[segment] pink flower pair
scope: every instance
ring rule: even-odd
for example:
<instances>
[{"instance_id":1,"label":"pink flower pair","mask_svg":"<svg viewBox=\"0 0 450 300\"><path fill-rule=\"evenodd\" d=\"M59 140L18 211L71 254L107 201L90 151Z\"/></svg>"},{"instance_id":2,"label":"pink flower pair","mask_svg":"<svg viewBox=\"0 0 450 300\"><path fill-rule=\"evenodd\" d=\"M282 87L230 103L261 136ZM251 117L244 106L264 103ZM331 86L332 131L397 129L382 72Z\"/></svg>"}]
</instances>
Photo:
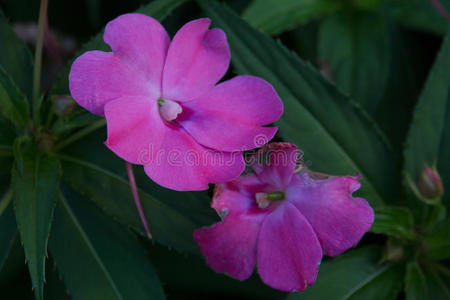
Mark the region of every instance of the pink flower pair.
<instances>
[{"instance_id":1,"label":"pink flower pair","mask_svg":"<svg viewBox=\"0 0 450 300\"><path fill-rule=\"evenodd\" d=\"M252 173L238 178L245 166L241 151L256 148L263 145L275 135L277 128L264 126L277 120L283 112L282 103L272 86L262 79L250 76L238 76L218 84L228 69L230 54L224 31L217 29L208 30L210 19L201 19L190 22L183 26L171 41L165 30L155 19L139 14L127 14L114 19L105 28L104 39L114 52L88 51L73 63L69 78L71 94L79 104L93 113L106 117L108 137L105 144L120 157L128 162L142 165L150 178L161 185L176 190L200 190L208 188L208 183L217 183L212 204L223 220L211 227L197 230L194 235L208 263L215 271L224 273L241 280L249 278L256 264L263 282L275 288L287 291L299 291L315 281L318 267L323 255L335 256L355 245L373 223L373 211L363 198L352 198L352 193L360 187L359 178L352 176L319 178L307 170L295 171L298 154L297 146L286 143L272 143L258 151L251 166Z\"/></svg>"},{"instance_id":2,"label":"pink flower pair","mask_svg":"<svg viewBox=\"0 0 450 300\"><path fill-rule=\"evenodd\" d=\"M203 190L208 188L208 183L224 183L240 175L246 166L240 152L261 146L260 138L267 143L275 134L278 128L261 126L275 122L281 115L283 110L282 103L272 86L262 79L251 76L238 76L218 84L217 83L226 73L230 60L230 53L225 34L221 29L209 29L210 19L199 19L187 23L177 32L172 41L162 25L152 18L141 14L125 14L108 23L104 33L104 41L111 46L113 52L90 51L77 58L73 64L69 76L70 90L73 97L79 104L93 113L106 117L108 137L105 144L121 158L131 163L143 165L148 176L160 185L176 190Z\"/></svg>"}]
</instances>

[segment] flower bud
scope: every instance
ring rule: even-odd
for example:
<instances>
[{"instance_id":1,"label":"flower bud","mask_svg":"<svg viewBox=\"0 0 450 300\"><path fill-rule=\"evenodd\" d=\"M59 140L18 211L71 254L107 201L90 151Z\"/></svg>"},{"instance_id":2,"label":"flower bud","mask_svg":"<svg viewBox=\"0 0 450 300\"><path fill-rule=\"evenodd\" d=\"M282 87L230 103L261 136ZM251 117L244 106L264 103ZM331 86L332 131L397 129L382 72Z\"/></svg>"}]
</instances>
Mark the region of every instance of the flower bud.
<instances>
[{"instance_id":1,"label":"flower bud","mask_svg":"<svg viewBox=\"0 0 450 300\"><path fill-rule=\"evenodd\" d=\"M65 95L55 95L52 97L53 105L53 111L54 111L56 115L61 116L69 115L73 110L75 106L75 102L72 97Z\"/></svg>"},{"instance_id":2,"label":"flower bud","mask_svg":"<svg viewBox=\"0 0 450 300\"><path fill-rule=\"evenodd\" d=\"M425 165L423 172L417 183L417 188L421 196L426 200L432 200L440 198L444 193L442 181L440 176L438 172L435 167L430 167Z\"/></svg>"}]
</instances>

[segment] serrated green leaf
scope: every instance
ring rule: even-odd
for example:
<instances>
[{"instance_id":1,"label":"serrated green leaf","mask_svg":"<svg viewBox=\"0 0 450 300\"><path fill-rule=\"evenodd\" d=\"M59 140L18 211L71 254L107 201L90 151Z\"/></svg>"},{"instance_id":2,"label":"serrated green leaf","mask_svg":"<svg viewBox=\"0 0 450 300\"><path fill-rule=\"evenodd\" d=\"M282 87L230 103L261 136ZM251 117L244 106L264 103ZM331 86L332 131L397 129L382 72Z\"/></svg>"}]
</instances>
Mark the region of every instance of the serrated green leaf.
<instances>
[{"instance_id":1,"label":"serrated green leaf","mask_svg":"<svg viewBox=\"0 0 450 300\"><path fill-rule=\"evenodd\" d=\"M360 110L321 75L318 71L269 37L255 30L224 6L214 1L199 1L205 12L212 18L215 25L226 31L232 54L232 64L240 74L249 74L259 76L269 81L276 89L284 103L284 114L276 124L280 129L279 135L286 141L297 144L304 153L305 162L314 170L338 175L360 173L363 179L361 193L373 206L383 204L383 198L396 193L394 187L398 177L395 169L396 165L376 126L368 119L366 114Z\"/></svg>"},{"instance_id":2,"label":"serrated green leaf","mask_svg":"<svg viewBox=\"0 0 450 300\"><path fill-rule=\"evenodd\" d=\"M438 224L433 228L431 232L427 233L424 237L423 241L426 253L426 255L435 260L444 260L450 258L450 219L448 218Z\"/></svg>"},{"instance_id":3,"label":"serrated green leaf","mask_svg":"<svg viewBox=\"0 0 450 300\"><path fill-rule=\"evenodd\" d=\"M155 0L137 10L137 12L143 14L148 15L160 21L164 20L174 9L187 0ZM87 51L94 50L111 51L110 47L103 40L103 30L95 36L80 49L75 56L76 57ZM69 94L68 77L70 71L70 67L73 61L69 61L71 62L66 66L65 70L61 73L57 81L52 89L52 94Z\"/></svg>"},{"instance_id":4,"label":"serrated green leaf","mask_svg":"<svg viewBox=\"0 0 450 300\"><path fill-rule=\"evenodd\" d=\"M123 228L105 215L88 200L66 187L64 187L55 215L55 219L50 241L50 250L53 258L73 299L89 300L135 299L165 299L161 285L145 252L137 240L133 237L129 231Z\"/></svg>"},{"instance_id":5,"label":"serrated green leaf","mask_svg":"<svg viewBox=\"0 0 450 300\"><path fill-rule=\"evenodd\" d=\"M332 0L254 0L243 13L243 19L256 28L261 30L269 34L277 34L283 31L294 28L295 26L304 24L313 19L315 19L334 12L340 8L342 4L338 1Z\"/></svg>"},{"instance_id":6,"label":"serrated green leaf","mask_svg":"<svg viewBox=\"0 0 450 300\"><path fill-rule=\"evenodd\" d=\"M44 299L49 300L71 300L68 292L60 275L57 270L56 265L53 259L49 259L47 264L46 271L46 284L44 292Z\"/></svg>"},{"instance_id":7,"label":"serrated green leaf","mask_svg":"<svg viewBox=\"0 0 450 300\"><path fill-rule=\"evenodd\" d=\"M429 1L423 0L399 0L395 1L392 1L392 8L398 22L405 26L415 29L440 35L445 35L448 27L448 21L441 15L438 12ZM450 10L450 1L446 0L440 0L439 2L448 10Z\"/></svg>"},{"instance_id":8,"label":"serrated green leaf","mask_svg":"<svg viewBox=\"0 0 450 300\"><path fill-rule=\"evenodd\" d=\"M30 273L35 293L37 299L42 299L43 295L43 286L45 278L45 259L47 255L47 245L59 183L60 175L60 168L59 161L53 156L49 154L40 154L30 142L22 146L20 150L17 154L16 160L22 161L22 171L18 170L17 165L13 166L12 177L12 185L16 218Z\"/></svg>"},{"instance_id":9,"label":"serrated green leaf","mask_svg":"<svg viewBox=\"0 0 450 300\"><path fill-rule=\"evenodd\" d=\"M24 97L16 87L4 69L0 65L0 116L12 122L18 129L20 131L22 130L29 120L29 107L28 103Z\"/></svg>"},{"instance_id":10,"label":"serrated green leaf","mask_svg":"<svg viewBox=\"0 0 450 300\"><path fill-rule=\"evenodd\" d=\"M144 232L132 195L128 180L124 161L116 156L101 142L105 140L105 129L103 128L64 149L64 153L59 154L62 161L64 173L63 178L73 188L91 199L108 214L131 226L140 232ZM192 237L193 230L202 226L215 222L216 216L213 210L209 208L210 199L205 192L178 192L166 189L152 182L144 173L142 167L134 167L141 200L153 236L156 241L184 252L198 253L198 248Z\"/></svg>"},{"instance_id":11,"label":"serrated green leaf","mask_svg":"<svg viewBox=\"0 0 450 300\"><path fill-rule=\"evenodd\" d=\"M8 190L0 199L0 254L0 272L4 264L8 255L17 232L17 227L14 216L13 205L11 202L12 198L12 192Z\"/></svg>"},{"instance_id":12,"label":"serrated green leaf","mask_svg":"<svg viewBox=\"0 0 450 300\"><path fill-rule=\"evenodd\" d=\"M420 266L416 261L408 263L406 271L405 280L405 286L406 300L416 300L429 299L428 295L426 279Z\"/></svg>"},{"instance_id":13,"label":"serrated green leaf","mask_svg":"<svg viewBox=\"0 0 450 300\"><path fill-rule=\"evenodd\" d=\"M444 40L440 50L415 109L415 111L404 151L404 172L407 178L413 183L417 182L426 164L430 166L438 163L438 170L445 181L446 185L443 189L447 190L444 201L449 201L450 177L450 167L448 167L450 143L447 138L450 134L450 30Z\"/></svg>"},{"instance_id":14,"label":"serrated green leaf","mask_svg":"<svg viewBox=\"0 0 450 300\"><path fill-rule=\"evenodd\" d=\"M6 18L0 9L0 41L2 41L2 45L0 48L0 65L12 78L22 92L31 97L32 85L32 78L33 68L32 57L26 45L18 39L16 35L8 23Z\"/></svg>"},{"instance_id":15,"label":"serrated green leaf","mask_svg":"<svg viewBox=\"0 0 450 300\"><path fill-rule=\"evenodd\" d=\"M386 206L375 209L375 219L370 231L376 233L383 234L395 237L402 239L405 238L410 239L414 239L416 235L413 230L414 222L413 216L409 210L402 207Z\"/></svg>"},{"instance_id":16,"label":"serrated green leaf","mask_svg":"<svg viewBox=\"0 0 450 300\"><path fill-rule=\"evenodd\" d=\"M290 294L286 299L291 300L301 299L302 300L345 299L384 300L395 299L402 286L403 268L401 264L394 265L384 264L379 264L381 248L377 246L368 246L351 251L335 259L322 263L320 267L318 277L316 282L313 286L309 287L303 292Z\"/></svg>"},{"instance_id":17,"label":"serrated green leaf","mask_svg":"<svg viewBox=\"0 0 450 300\"><path fill-rule=\"evenodd\" d=\"M319 49L319 60L330 66L331 76L338 86L351 95L354 100L361 104L364 109L372 115L376 110L386 88L389 71L390 59L389 30L385 18L379 13L370 13L357 12L336 14L325 19L320 25L318 45Z\"/></svg>"}]
</instances>

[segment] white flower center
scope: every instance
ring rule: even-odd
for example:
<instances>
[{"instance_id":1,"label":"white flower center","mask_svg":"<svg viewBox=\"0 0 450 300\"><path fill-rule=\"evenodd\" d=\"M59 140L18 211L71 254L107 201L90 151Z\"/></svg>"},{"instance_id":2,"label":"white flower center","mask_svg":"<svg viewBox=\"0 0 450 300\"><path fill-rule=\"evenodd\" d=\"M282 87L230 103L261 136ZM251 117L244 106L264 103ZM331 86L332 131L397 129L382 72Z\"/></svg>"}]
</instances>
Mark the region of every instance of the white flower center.
<instances>
[{"instance_id":1,"label":"white flower center","mask_svg":"<svg viewBox=\"0 0 450 300\"><path fill-rule=\"evenodd\" d=\"M163 119L169 122L174 121L177 117L182 111L182 107L177 102L169 100L161 99L158 100L158 105L160 112L161 115Z\"/></svg>"}]
</instances>

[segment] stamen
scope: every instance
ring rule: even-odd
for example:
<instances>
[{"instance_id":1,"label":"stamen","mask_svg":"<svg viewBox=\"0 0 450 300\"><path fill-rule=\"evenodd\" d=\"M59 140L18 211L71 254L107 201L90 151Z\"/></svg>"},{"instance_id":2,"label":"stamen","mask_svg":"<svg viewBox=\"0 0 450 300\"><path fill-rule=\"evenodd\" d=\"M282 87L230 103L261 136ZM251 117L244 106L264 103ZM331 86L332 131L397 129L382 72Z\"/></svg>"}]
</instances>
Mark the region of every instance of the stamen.
<instances>
[{"instance_id":1,"label":"stamen","mask_svg":"<svg viewBox=\"0 0 450 300\"><path fill-rule=\"evenodd\" d=\"M269 193L256 193L255 196L259 208L263 209L267 208L273 201L285 200L285 196L284 192L273 192Z\"/></svg>"},{"instance_id":2,"label":"stamen","mask_svg":"<svg viewBox=\"0 0 450 300\"><path fill-rule=\"evenodd\" d=\"M158 100L158 105L162 118L169 122L170 122L176 119L178 115L182 112L182 108L177 102L169 100L161 99Z\"/></svg>"}]
</instances>

